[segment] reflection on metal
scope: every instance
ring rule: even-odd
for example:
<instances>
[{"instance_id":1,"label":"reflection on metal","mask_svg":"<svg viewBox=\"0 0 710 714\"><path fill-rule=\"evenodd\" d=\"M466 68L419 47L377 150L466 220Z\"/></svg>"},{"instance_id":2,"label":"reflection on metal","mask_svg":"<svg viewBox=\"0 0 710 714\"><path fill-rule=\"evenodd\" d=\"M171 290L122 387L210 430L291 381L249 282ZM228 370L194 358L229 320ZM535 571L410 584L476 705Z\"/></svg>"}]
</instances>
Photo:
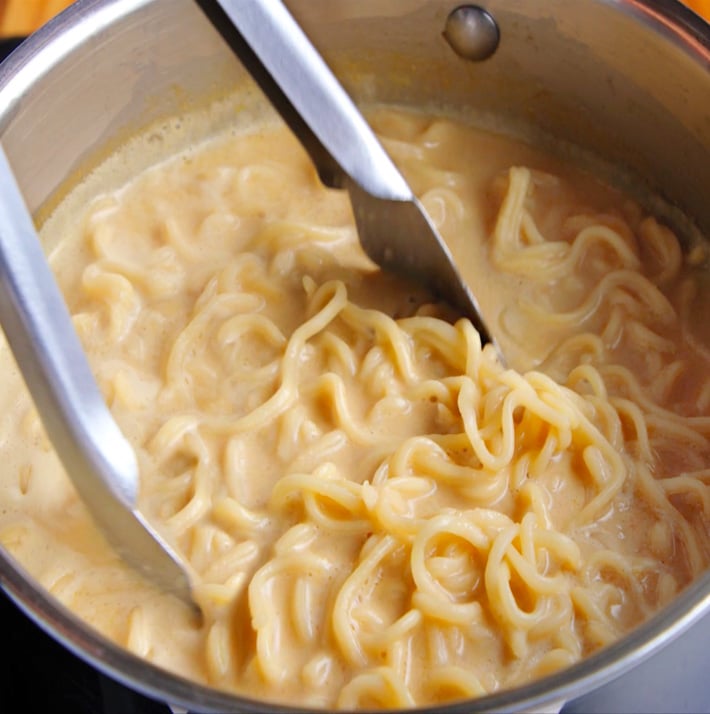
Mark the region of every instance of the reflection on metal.
<instances>
[{"instance_id":1,"label":"reflection on metal","mask_svg":"<svg viewBox=\"0 0 710 714\"><path fill-rule=\"evenodd\" d=\"M489 58L494 54L499 44L500 34L496 21L487 11L480 7L472 5L465 5L457 8L450 13L447 19L443 35L451 47L458 55L465 59L478 62Z\"/></svg>"}]
</instances>

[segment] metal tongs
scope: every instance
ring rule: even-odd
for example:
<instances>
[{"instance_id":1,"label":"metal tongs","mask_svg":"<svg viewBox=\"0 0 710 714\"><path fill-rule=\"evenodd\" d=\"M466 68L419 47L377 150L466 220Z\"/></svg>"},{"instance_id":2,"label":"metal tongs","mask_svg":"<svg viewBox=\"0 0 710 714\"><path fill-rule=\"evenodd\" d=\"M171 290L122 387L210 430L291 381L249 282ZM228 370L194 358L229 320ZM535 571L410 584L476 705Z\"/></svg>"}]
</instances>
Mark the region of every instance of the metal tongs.
<instances>
[{"instance_id":1,"label":"metal tongs","mask_svg":"<svg viewBox=\"0 0 710 714\"><path fill-rule=\"evenodd\" d=\"M31 218L4 151L0 149L0 323L49 437L77 491L108 540L123 558L164 589L192 603L189 580L184 564L161 536L145 519L136 507L139 479L136 455L114 420L97 385L66 305L44 253Z\"/></svg>"},{"instance_id":2,"label":"metal tongs","mask_svg":"<svg viewBox=\"0 0 710 714\"><path fill-rule=\"evenodd\" d=\"M0 322L51 441L89 512L120 555L160 587L193 604L188 566L137 509L139 479L136 455L115 422L99 390L63 298L45 256L31 218L4 152L0 150ZM387 269L427 285L474 321L484 341L491 340L469 287L463 282L449 251L402 176L383 149L359 111L280 0L196 0L306 148L325 184L348 189L361 243L374 262Z\"/></svg>"},{"instance_id":3,"label":"metal tongs","mask_svg":"<svg viewBox=\"0 0 710 714\"><path fill-rule=\"evenodd\" d=\"M449 250L428 215L356 106L281 0L196 0L205 13L308 152L324 184L330 187L348 189L360 243L370 258L382 268L426 286L473 321L484 343L495 343L482 317L473 293L460 274Z\"/></svg>"}]
</instances>

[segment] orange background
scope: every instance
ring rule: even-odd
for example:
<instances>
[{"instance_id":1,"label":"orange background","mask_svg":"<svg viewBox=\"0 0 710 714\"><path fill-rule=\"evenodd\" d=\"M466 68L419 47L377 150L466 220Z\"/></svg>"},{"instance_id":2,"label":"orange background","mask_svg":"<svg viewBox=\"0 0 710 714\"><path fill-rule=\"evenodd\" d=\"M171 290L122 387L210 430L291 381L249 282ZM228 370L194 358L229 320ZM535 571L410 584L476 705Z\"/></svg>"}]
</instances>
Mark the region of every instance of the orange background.
<instances>
[{"instance_id":1,"label":"orange background","mask_svg":"<svg viewBox=\"0 0 710 714\"><path fill-rule=\"evenodd\" d=\"M0 36L23 36L29 34L71 4L72 0L0 0ZM690 7L710 21L710 0L684 0Z\"/></svg>"},{"instance_id":2,"label":"orange background","mask_svg":"<svg viewBox=\"0 0 710 714\"><path fill-rule=\"evenodd\" d=\"M686 0L686 4L687 4L699 14L704 16L706 19L710 20L710 0Z\"/></svg>"},{"instance_id":3,"label":"orange background","mask_svg":"<svg viewBox=\"0 0 710 714\"><path fill-rule=\"evenodd\" d=\"M0 36L26 36L71 4L72 0L0 0Z\"/></svg>"}]
</instances>

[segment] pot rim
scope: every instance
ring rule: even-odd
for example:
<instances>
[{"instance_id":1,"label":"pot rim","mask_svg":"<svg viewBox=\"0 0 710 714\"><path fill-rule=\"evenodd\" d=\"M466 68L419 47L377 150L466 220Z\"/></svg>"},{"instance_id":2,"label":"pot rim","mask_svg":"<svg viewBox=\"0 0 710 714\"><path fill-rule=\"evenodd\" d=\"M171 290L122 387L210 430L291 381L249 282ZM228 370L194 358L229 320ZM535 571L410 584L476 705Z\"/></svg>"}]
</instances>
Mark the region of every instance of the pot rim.
<instances>
[{"instance_id":1,"label":"pot rim","mask_svg":"<svg viewBox=\"0 0 710 714\"><path fill-rule=\"evenodd\" d=\"M305 714L313 710L252 699L199 684L161 668L129 652L91 628L46 591L36 585L31 577L4 549L0 548L0 586L21 610L43 630L77 656L105 674L146 695L169 704L207 712L253 712L261 714ZM459 714L559 709L565 701L578 697L624 674L680 635L710 611L710 574L708 570L658 613L618 641L562 670L524 685L474 699L415 710L423 714ZM23 42L0 66L0 139L27 91L60 62L98 34L109 30L115 21L151 4L155 0L77 0L73 4ZM681 3L668 0L596 0L632 17L664 35L700 64L710 70L710 25Z\"/></svg>"}]
</instances>

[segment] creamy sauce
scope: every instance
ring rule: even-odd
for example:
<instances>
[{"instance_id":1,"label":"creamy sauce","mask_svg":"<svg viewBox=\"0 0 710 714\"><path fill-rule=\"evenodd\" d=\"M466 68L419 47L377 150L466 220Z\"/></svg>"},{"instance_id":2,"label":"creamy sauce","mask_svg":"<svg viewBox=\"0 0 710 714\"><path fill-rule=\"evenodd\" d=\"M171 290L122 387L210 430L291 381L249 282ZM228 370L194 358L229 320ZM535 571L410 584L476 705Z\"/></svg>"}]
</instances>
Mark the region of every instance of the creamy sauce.
<instances>
[{"instance_id":1,"label":"creamy sauce","mask_svg":"<svg viewBox=\"0 0 710 714\"><path fill-rule=\"evenodd\" d=\"M672 233L615 190L524 145L459 123L385 109L372 113L372 123L442 232L494 326L512 370L504 370L489 347L482 350L471 327L418 288L377 272L358 247L346 194L322 188L301 149L282 127L268 124L220 137L142 173L120 190L101 194L79 216L70 200L44 228L52 260L101 388L120 426L137 450L141 469L140 508L189 560L205 623L196 623L181 603L155 590L119 561L95 530L49 445L9 355L5 353L1 443L0 541L46 588L105 635L160 666L222 689L305 706L384 707L423 705L498 691L564 667L622 636L665 604L706 568L709 560L710 345L695 316L708 301L707 257L702 246L684 250Z\"/></svg>"}]
</instances>

